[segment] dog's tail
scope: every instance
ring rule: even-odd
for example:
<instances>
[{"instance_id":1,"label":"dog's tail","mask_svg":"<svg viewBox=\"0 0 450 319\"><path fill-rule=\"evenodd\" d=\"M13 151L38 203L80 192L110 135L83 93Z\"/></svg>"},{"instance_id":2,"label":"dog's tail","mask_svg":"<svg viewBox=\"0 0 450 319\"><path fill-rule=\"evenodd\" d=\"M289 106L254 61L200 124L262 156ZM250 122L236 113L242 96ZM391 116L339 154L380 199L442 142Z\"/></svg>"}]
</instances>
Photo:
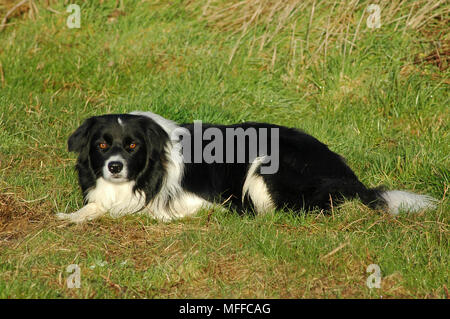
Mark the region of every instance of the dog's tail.
<instances>
[{"instance_id":1,"label":"dog's tail","mask_svg":"<svg viewBox=\"0 0 450 319\"><path fill-rule=\"evenodd\" d=\"M415 213L436 208L439 201L431 196L417 194L412 192L399 190L382 190L378 188L373 189L368 189L368 192L361 198L364 203L370 207L375 208L382 208L387 210L391 215L397 215L401 212L406 212Z\"/></svg>"}]
</instances>

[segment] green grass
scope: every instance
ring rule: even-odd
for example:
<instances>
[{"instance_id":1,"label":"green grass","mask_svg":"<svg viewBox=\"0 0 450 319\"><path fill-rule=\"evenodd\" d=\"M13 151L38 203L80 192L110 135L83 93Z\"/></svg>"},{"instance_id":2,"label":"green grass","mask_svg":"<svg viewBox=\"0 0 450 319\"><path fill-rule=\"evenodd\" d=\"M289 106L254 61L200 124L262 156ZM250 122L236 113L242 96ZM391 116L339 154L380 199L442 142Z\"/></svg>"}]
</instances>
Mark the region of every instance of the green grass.
<instances>
[{"instance_id":1,"label":"green grass","mask_svg":"<svg viewBox=\"0 0 450 319\"><path fill-rule=\"evenodd\" d=\"M405 28L405 6L397 11L382 10L382 28L375 30L367 29L364 18L358 30L358 24L368 2L363 1L344 19L334 23L328 43L323 40L330 9L317 3L310 25L311 2L291 16L277 33L277 21L255 24L244 31L231 23L234 12L220 20L213 15L226 5L220 1L206 10L198 0L187 5L181 1L123 1L123 7L117 8L117 1L106 1L101 6L94 2L81 2L81 29L67 29L65 7L58 2L51 2L52 11L39 1L34 19L16 16L0 34L0 298L270 298L446 298L449 285L449 203L447 197L449 185L449 70L431 63L415 61L433 51L437 40L446 43L448 35L444 20L431 19L421 28ZM75 154L67 153L66 142L71 132L88 116L111 112L128 112L134 110L149 110L179 122L198 120L216 123L263 121L301 128L329 145L331 149L345 156L349 164L365 184L373 187L379 185L429 194L443 200L437 210L394 218L384 213L371 211L355 200L334 209L332 216L296 214L280 211L266 216L242 217L232 212L203 212L195 217L168 223L159 223L144 216L133 216L117 219L107 217L80 225L68 225L53 218L56 211L74 211L83 204L74 170ZM380 289L368 289L366 267L378 263L383 275ZM68 289L66 266L77 263L81 269L81 289ZM259 41L266 34L273 35L272 41L260 47ZM441 17L448 19L448 8Z\"/></svg>"}]
</instances>

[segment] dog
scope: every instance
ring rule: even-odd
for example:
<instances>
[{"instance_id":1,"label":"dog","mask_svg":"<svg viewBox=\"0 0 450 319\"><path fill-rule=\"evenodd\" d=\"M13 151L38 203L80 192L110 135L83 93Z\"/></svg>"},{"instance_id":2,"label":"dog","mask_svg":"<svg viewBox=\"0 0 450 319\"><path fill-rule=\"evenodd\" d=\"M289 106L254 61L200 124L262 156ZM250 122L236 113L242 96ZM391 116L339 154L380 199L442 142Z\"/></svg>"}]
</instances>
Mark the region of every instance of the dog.
<instances>
[{"instance_id":1,"label":"dog","mask_svg":"<svg viewBox=\"0 0 450 319\"><path fill-rule=\"evenodd\" d=\"M137 111L127 114L107 114L86 119L68 139L68 151L79 153L76 166L85 206L73 213L57 213L58 218L77 223L92 220L108 213L113 217L136 213L145 213L162 222L193 215L200 210L218 207L232 209L240 213L264 214L277 209L296 211L328 211L346 199L358 198L371 209L383 209L394 215L402 211L416 212L436 207L437 200L427 195L421 195L406 191L369 188L363 185L341 156L335 153L317 139L298 129L271 124L249 122L235 125L222 125L204 124L197 122L179 125L154 113ZM203 146L205 140L211 142Z\"/></svg>"}]
</instances>

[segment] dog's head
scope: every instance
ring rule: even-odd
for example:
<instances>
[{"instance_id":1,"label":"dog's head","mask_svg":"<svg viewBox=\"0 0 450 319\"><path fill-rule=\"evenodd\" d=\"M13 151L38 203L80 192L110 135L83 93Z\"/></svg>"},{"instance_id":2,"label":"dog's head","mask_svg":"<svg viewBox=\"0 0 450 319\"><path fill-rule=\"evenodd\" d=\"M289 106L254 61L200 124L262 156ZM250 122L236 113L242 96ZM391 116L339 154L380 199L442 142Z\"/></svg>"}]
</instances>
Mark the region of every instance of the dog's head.
<instances>
[{"instance_id":1,"label":"dog's head","mask_svg":"<svg viewBox=\"0 0 450 319\"><path fill-rule=\"evenodd\" d=\"M68 150L79 153L77 164L77 169L79 174L80 184L84 192L87 188L94 186L97 179L101 177L112 183L119 183L134 181L143 188L148 182L157 177L164 160L165 153L164 148L169 139L167 134L159 124L147 117L138 115L122 114L112 114L88 118L68 139Z\"/></svg>"}]
</instances>

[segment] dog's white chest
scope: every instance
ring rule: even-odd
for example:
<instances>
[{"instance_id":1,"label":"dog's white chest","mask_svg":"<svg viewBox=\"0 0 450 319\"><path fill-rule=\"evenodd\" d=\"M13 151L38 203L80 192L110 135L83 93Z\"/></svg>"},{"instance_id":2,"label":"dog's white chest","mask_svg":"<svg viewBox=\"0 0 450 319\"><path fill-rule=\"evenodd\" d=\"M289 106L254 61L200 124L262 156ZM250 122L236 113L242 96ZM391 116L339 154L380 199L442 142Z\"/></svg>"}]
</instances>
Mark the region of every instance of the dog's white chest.
<instances>
[{"instance_id":1,"label":"dog's white chest","mask_svg":"<svg viewBox=\"0 0 450 319\"><path fill-rule=\"evenodd\" d=\"M139 191L134 192L133 189L135 183L132 181L120 183L115 183L109 182L102 178L98 178L96 182L96 187L88 191L87 200L90 203L95 203L105 210L109 212L112 217L117 217L128 214L134 213L142 209L145 205L145 197L143 193Z\"/></svg>"}]
</instances>

